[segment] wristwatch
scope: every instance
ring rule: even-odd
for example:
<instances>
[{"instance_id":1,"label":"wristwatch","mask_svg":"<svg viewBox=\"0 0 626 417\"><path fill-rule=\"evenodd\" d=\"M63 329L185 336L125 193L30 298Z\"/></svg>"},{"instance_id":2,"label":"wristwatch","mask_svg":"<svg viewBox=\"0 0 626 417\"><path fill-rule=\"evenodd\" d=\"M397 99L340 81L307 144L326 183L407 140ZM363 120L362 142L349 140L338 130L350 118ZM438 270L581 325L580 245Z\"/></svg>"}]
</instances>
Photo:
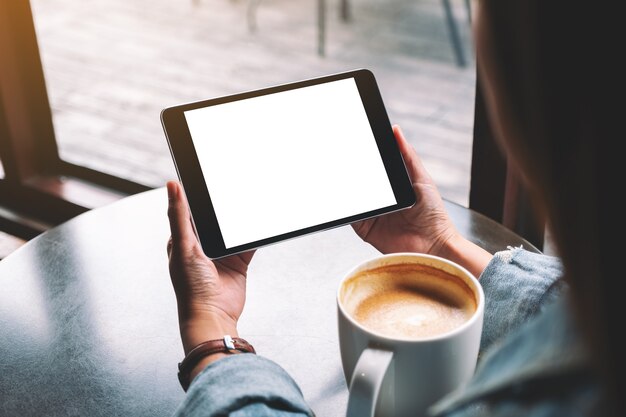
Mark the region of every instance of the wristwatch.
<instances>
[{"instance_id":1,"label":"wristwatch","mask_svg":"<svg viewBox=\"0 0 626 417\"><path fill-rule=\"evenodd\" d=\"M255 348L242 338L233 338L227 334L223 338L219 339L211 340L201 343L193 348L178 365L178 379L184 391L186 392L191 382L189 379L191 372L201 359L209 355L216 353L226 353L230 354L237 353L249 353L256 354Z\"/></svg>"}]
</instances>

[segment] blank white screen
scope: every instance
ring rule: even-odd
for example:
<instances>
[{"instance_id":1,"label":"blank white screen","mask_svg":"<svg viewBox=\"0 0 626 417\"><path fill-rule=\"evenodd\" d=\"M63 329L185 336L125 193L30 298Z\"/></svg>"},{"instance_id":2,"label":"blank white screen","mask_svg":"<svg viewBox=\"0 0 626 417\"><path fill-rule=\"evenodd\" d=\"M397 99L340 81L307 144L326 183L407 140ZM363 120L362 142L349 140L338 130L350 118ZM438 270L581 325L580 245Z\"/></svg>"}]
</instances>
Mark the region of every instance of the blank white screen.
<instances>
[{"instance_id":1,"label":"blank white screen","mask_svg":"<svg viewBox=\"0 0 626 417\"><path fill-rule=\"evenodd\" d=\"M347 79L184 112L186 120L222 234L226 248L232 247L350 216L393 205L396 201L354 79Z\"/></svg>"}]
</instances>

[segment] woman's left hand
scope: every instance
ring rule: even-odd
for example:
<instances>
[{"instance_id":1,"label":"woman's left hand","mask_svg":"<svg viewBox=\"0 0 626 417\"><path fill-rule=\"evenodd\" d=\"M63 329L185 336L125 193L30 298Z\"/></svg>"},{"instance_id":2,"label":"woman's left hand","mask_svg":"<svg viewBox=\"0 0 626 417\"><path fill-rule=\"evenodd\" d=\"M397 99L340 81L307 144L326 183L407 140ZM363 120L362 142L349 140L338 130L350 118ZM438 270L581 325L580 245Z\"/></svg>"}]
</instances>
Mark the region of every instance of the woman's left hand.
<instances>
[{"instance_id":1,"label":"woman's left hand","mask_svg":"<svg viewBox=\"0 0 626 417\"><path fill-rule=\"evenodd\" d=\"M167 247L170 274L177 300L180 330L185 354L198 344L208 340L221 338L227 334L233 337L238 336L237 323L245 303L247 267L254 253L253 251L212 261L205 255L197 239L192 226L188 205L181 187L177 182L171 181L167 183L168 199L168 216L170 224L171 234Z\"/></svg>"}]
</instances>

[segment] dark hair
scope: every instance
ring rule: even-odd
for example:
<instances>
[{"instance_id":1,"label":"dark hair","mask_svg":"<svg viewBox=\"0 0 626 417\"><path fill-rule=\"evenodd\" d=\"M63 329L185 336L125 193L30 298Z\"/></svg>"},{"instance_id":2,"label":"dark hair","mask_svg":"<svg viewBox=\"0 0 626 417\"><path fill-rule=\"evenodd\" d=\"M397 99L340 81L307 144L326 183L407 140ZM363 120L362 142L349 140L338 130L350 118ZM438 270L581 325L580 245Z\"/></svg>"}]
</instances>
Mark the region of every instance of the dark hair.
<instances>
[{"instance_id":1,"label":"dark hair","mask_svg":"<svg viewBox=\"0 0 626 417\"><path fill-rule=\"evenodd\" d=\"M563 260L566 278L571 286L576 317L591 352L594 368L603 383L606 396L604 404L613 415L626 415L625 399L619 381L625 374L626 348L622 334L626 298L620 288L625 277L624 268L616 268L626 257L621 249L626 247L621 241L620 194L626 189L617 170L626 166L618 149L625 138L626 112L618 104L625 100L622 80L626 75L620 63L624 54L622 23L614 21L622 15L617 6L590 2L538 0L479 0L481 30L488 46L486 55L493 73L480 73L484 77L495 77L495 93L506 117L507 133L501 140L507 153L523 173L534 202L545 215L559 255ZM482 54L478 51L480 71Z\"/></svg>"}]
</instances>

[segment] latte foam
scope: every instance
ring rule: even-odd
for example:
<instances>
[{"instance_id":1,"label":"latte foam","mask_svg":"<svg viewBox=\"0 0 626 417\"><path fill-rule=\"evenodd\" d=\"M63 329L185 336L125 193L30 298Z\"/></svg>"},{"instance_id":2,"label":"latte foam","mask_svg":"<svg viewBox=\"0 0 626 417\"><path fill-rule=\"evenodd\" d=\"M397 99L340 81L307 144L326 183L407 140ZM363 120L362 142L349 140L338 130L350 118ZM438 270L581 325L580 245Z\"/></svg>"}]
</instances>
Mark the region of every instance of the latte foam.
<instances>
[{"instance_id":1,"label":"latte foam","mask_svg":"<svg viewBox=\"0 0 626 417\"><path fill-rule=\"evenodd\" d=\"M453 330L469 320L476 310L476 300L472 291L461 278L432 267L410 264L395 264L361 272L346 282L343 293L344 303L353 319L371 331L392 338L418 339L436 336Z\"/></svg>"}]
</instances>

